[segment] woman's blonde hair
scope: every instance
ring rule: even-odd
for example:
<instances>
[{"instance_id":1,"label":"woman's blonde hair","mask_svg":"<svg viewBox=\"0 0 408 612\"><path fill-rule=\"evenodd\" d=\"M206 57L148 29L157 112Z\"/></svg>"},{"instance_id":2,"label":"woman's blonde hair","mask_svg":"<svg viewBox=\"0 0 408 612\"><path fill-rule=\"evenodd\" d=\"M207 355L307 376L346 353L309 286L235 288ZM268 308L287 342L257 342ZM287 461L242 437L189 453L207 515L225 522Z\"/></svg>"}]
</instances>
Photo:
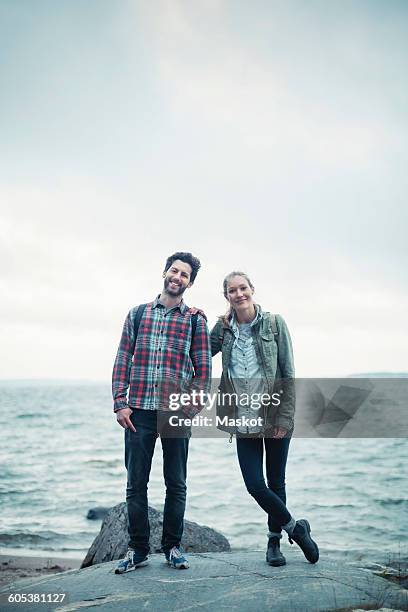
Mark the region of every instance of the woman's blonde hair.
<instances>
[{"instance_id":1,"label":"woman's blonde hair","mask_svg":"<svg viewBox=\"0 0 408 612\"><path fill-rule=\"evenodd\" d=\"M228 286L228 282L233 278L237 276L242 276L247 282L250 288L254 291L254 287L248 275L241 271L232 271L224 278L223 285L223 289L224 297L228 300L228 294L227 290ZM224 324L229 326L229 321L231 317L233 308L229 306L228 310L222 318Z\"/></svg>"}]
</instances>

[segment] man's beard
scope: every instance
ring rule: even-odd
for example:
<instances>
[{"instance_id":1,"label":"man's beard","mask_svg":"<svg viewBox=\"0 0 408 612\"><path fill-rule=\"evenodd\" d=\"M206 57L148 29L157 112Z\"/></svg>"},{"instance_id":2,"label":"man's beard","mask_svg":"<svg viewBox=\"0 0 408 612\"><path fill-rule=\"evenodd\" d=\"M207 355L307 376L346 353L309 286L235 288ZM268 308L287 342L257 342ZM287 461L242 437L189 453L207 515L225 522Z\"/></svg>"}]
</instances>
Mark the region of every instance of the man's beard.
<instances>
[{"instance_id":1,"label":"man's beard","mask_svg":"<svg viewBox=\"0 0 408 612\"><path fill-rule=\"evenodd\" d=\"M164 281L164 289L166 293L173 297L177 297L183 294L186 288L185 286L179 285L176 290L169 287L171 281L167 278L165 278Z\"/></svg>"}]
</instances>

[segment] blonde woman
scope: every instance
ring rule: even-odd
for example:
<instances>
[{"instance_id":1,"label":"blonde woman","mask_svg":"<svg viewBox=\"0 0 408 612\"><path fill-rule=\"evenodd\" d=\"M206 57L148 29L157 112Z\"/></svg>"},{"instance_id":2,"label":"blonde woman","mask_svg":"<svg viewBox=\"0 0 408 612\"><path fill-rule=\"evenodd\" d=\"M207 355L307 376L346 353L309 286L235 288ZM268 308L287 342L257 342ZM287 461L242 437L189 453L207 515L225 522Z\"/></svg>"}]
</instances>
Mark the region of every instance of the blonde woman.
<instances>
[{"instance_id":1,"label":"blonde woman","mask_svg":"<svg viewBox=\"0 0 408 612\"><path fill-rule=\"evenodd\" d=\"M254 301L254 287L248 275L242 272L234 271L227 275L223 284L224 295L230 305L225 317L220 317L211 332L211 343L212 355L222 352L222 374L220 386L221 396L237 398L235 403L221 401L217 407L219 428L236 435L237 453L241 472L248 491L268 516L268 542L266 560L272 567L287 564L280 550L280 541L283 529L288 533L290 543L297 542L309 563L317 563L319 556L318 545L311 539L309 522L305 519L295 520L286 507L285 472L290 441L293 430L295 405L293 352L289 332L283 317L263 311ZM266 458L266 484L263 469L264 451ZM259 399L263 398L270 398L261 407Z\"/></svg>"}]
</instances>

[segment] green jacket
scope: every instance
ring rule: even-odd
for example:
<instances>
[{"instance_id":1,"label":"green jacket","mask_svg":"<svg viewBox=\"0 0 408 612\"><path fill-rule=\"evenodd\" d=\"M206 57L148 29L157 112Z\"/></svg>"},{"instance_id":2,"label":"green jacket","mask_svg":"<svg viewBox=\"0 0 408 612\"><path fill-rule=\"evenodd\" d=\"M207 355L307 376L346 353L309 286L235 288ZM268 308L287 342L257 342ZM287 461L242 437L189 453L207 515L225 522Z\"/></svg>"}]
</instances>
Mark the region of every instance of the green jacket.
<instances>
[{"instance_id":1,"label":"green jacket","mask_svg":"<svg viewBox=\"0 0 408 612\"><path fill-rule=\"evenodd\" d=\"M265 312L258 322L251 327L256 354L267 385L269 395L282 391L280 404L276 407L271 403L264 408L264 432L276 426L284 428L291 434L294 426L295 398L295 388L294 379L295 375L292 344L289 332L283 317L275 315L276 326L278 333L274 335L270 313ZM234 335L230 326L225 324L221 316L210 333L212 356L222 351L222 374L219 389L221 393L233 393L234 389L228 375L232 349L234 341ZM232 404L226 406L222 402L217 405L217 416L235 418L236 406ZM220 429L233 433L237 433L235 427L219 425Z\"/></svg>"}]
</instances>

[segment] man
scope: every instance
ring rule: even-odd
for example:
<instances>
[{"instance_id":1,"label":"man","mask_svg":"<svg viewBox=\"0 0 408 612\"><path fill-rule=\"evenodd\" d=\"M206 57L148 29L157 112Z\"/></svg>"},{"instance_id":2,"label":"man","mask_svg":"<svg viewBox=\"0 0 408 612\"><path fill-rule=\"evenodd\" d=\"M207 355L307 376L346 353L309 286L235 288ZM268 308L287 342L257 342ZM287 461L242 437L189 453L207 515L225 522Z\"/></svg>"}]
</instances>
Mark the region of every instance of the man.
<instances>
[{"instance_id":1,"label":"man","mask_svg":"<svg viewBox=\"0 0 408 612\"><path fill-rule=\"evenodd\" d=\"M153 302L131 309L126 318L112 376L112 390L117 421L125 430L125 462L127 470L127 499L129 544L127 554L118 564L115 573L120 574L147 564L148 560L150 527L148 517L147 487L155 444L158 435L158 420L163 423L163 415L168 416L168 395L164 390L168 381L181 387L188 381L207 390L211 375L211 353L208 330L205 318L200 311L193 315L182 299L185 290L192 286L200 267L200 261L190 253L177 252L167 259L163 274L164 284L162 292ZM176 437L161 436L163 455L163 468L166 492L163 520L162 549L170 567L187 570L189 563L180 547L186 498L186 470L190 431ZM190 406L183 409L190 417L199 411L200 407Z\"/></svg>"}]
</instances>

